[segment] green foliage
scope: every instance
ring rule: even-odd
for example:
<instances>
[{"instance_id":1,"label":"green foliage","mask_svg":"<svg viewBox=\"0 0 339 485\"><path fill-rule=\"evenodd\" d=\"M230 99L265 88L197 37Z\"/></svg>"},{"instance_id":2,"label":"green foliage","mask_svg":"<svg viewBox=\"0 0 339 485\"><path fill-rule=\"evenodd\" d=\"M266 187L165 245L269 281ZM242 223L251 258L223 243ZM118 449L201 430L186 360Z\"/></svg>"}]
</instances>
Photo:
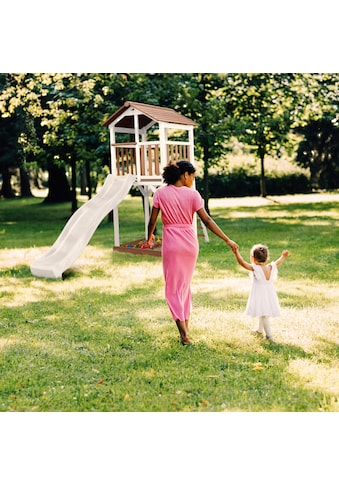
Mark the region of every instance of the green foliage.
<instances>
[{"instance_id":1,"label":"green foliage","mask_svg":"<svg viewBox=\"0 0 339 485\"><path fill-rule=\"evenodd\" d=\"M219 74L197 73L199 74L184 75L183 80L185 88L185 95L180 100L179 107L185 110L192 119L199 123L199 125L195 132L195 155L198 160L202 160L203 164L203 188L202 193L204 197L206 210L208 210L208 200L210 195L209 186L209 169L218 163L223 154L228 151L225 141L229 138L230 130L225 130L226 125L225 121L228 117L227 104L225 104L225 74Z\"/></svg>"},{"instance_id":2,"label":"green foliage","mask_svg":"<svg viewBox=\"0 0 339 485\"><path fill-rule=\"evenodd\" d=\"M296 130L296 131L304 136L304 140L299 145L297 156L297 162L302 166L310 169L312 186L316 188L334 189L339 187L339 129L338 124L333 120L320 119L312 121L307 125Z\"/></svg>"},{"instance_id":3,"label":"green foliage","mask_svg":"<svg viewBox=\"0 0 339 485\"><path fill-rule=\"evenodd\" d=\"M235 123L234 135L241 141L250 146L261 163L260 192L262 196L266 196L265 159L268 155L277 154L282 146L286 146L291 127L296 121L292 107L297 103L293 95L294 75L284 74L255 73L253 74L236 74L228 76L228 86L226 100L232 108L232 118Z\"/></svg>"},{"instance_id":4,"label":"green foliage","mask_svg":"<svg viewBox=\"0 0 339 485\"><path fill-rule=\"evenodd\" d=\"M260 195L260 168L257 161L250 155L246 153L243 146L234 145L232 151L237 155L228 155L226 159L221 162L218 167L212 170L209 176L210 197L214 198L233 197L256 196ZM299 167L292 161L287 158L276 159L268 157L266 163L266 181L267 193L270 195L279 195L288 194L307 193L311 191L310 179L308 171ZM204 184L198 169L196 180L198 190L202 193L204 190Z\"/></svg>"},{"instance_id":5,"label":"green foliage","mask_svg":"<svg viewBox=\"0 0 339 485\"><path fill-rule=\"evenodd\" d=\"M68 205L60 204L46 208L38 199L0 200L0 260L1 264L0 353L1 376L0 389L0 411L65 411L168 412L272 411L311 412L339 410L339 393L337 376L338 340L338 199L326 196L323 201L313 194L307 201L255 198L251 207L240 199L236 206L228 206L225 200L212 200L212 214L218 224L240 244L242 253L246 258L253 243L260 241L269 245L272 260L277 258L284 247L288 247L291 255L281 268L276 285L284 314L272 324L276 342L275 346L250 336L250 324L243 316L249 287L247 274L236 262L230 250L213 234L209 243L200 238L200 253L192 285L194 306L191 324L192 349L180 346L177 332L164 299L161 262L159 258L112 252L113 225L103 220L81 257L60 281L35 278L30 274L28 263L52 245L69 216ZM144 225L141 200L128 198L119 206L121 239L127 241L143 237Z\"/></svg>"},{"instance_id":6,"label":"green foliage","mask_svg":"<svg viewBox=\"0 0 339 485\"><path fill-rule=\"evenodd\" d=\"M230 151L229 140L235 136L249 147L262 162L261 179L261 194L266 195L264 162L269 154L279 157L283 149L294 151L299 140L293 136L295 129L305 126L311 121L323 119L338 121L338 107L339 79L338 74L238 73L72 73L6 73L0 75L0 139L4 141L0 155L0 169L10 186L9 165L23 169L23 174L38 167L50 170L52 165L59 168L72 167L72 193L74 199L77 174L81 173L85 192L91 197L92 183L95 187L102 174L107 172L110 163L109 138L107 129L101 123L128 99L173 108L190 117L199 124L195 131L195 156L203 165L204 194L205 204L208 209L210 170ZM59 187L52 176L48 188L56 193ZM59 192L68 194L65 188ZM52 200L61 200L53 195Z\"/></svg>"},{"instance_id":7,"label":"green foliage","mask_svg":"<svg viewBox=\"0 0 339 485\"><path fill-rule=\"evenodd\" d=\"M209 193L210 197L215 198L233 197L256 196L260 196L260 176L256 174L248 174L244 168L238 168L231 172L209 175ZM304 173L290 173L277 175L271 174L266 176L266 186L267 194L277 195L303 193L307 193L311 191L309 179ZM204 186L202 179L196 176L197 189L203 194Z\"/></svg>"}]
</instances>

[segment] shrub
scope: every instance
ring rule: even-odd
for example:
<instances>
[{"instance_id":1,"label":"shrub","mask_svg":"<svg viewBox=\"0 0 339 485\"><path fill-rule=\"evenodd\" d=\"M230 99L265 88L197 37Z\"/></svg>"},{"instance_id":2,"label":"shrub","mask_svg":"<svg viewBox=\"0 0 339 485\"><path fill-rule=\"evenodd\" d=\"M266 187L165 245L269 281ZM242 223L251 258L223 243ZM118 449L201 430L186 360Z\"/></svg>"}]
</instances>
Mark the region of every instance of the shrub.
<instances>
[{"instance_id":1,"label":"shrub","mask_svg":"<svg viewBox=\"0 0 339 485\"><path fill-rule=\"evenodd\" d=\"M260 175L252 174L247 173L243 166L230 172L209 175L209 197L214 198L256 196L260 196ZM279 195L301 193L307 193L311 191L310 180L305 174L301 173L278 174L270 173L265 178L267 194L274 195ZM197 188L202 195L204 195L203 179L197 175L196 182Z\"/></svg>"}]
</instances>

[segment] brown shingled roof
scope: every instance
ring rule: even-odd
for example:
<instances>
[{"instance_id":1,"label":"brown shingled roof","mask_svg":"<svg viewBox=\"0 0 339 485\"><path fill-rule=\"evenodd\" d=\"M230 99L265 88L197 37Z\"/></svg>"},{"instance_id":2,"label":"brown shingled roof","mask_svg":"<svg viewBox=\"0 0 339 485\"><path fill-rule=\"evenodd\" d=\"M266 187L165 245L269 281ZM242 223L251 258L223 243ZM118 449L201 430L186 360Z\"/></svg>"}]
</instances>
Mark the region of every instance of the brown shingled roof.
<instances>
[{"instance_id":1,"label":"brown shingled roof","mask_svg":"<svg viewBox=\"0 0 339 485\"><path fill-rule=\"evenodd\" d=\"M198 126L198 124L192 120L184 116L172 109L158 106L141 103L130 101L126 101L123 106L109 117L103 124L105 126L109 126L113 121L119 117L130 107L134 108L140 112L139 119L139 128L142 128L148 124L153 120L159 122L165 122L185 125ZM134 116L129 115L124 117L115 126L127 128L134 128Z\"/></svg>"}]
</instances>

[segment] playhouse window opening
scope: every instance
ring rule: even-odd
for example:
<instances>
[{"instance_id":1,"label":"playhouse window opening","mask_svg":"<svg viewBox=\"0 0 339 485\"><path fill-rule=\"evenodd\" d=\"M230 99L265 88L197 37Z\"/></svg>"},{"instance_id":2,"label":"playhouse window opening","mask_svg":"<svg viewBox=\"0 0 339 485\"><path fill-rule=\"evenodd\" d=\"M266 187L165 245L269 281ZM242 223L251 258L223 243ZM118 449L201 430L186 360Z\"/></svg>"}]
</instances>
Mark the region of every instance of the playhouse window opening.
<instances>
[{"instance_id":1,"label":"playhouse window opening","mask_svg":"<svg viewBox=\"0 0 339 485\"><path fill-rule=\"evenodd\" d=\"M184 142L188 142L188 134L187 130L171 129L171 128L167 130L167 137L168 141Z\"/></svg>"}]
</instances>

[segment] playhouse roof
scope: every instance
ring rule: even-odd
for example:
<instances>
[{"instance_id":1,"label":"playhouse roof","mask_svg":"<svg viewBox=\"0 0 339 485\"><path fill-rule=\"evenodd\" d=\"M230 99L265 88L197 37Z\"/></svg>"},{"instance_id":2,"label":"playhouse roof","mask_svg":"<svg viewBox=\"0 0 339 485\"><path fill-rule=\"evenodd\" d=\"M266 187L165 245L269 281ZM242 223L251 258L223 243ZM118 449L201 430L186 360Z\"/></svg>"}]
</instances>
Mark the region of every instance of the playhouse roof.
<instances>
[{"instance_id":1,"label":"playhouse roof","mask_svg":"<svg viewBox=\"0 0 339 485\"><path fill-rule=\"evenodd\" d=\"M146 126L152 121L194 126L198 126L198 124L192 120L184 116L172 109L158 106L141 103L130 101L126 101L123 106L110 116L103 124L104 126L108 126L127 111L126 116L121 118L116 124L117 127L130 128L134 128L134 118L131 114L131 108L137 110L139 113L139 128L141 129Z\"/></svg>"}]
</instances>

